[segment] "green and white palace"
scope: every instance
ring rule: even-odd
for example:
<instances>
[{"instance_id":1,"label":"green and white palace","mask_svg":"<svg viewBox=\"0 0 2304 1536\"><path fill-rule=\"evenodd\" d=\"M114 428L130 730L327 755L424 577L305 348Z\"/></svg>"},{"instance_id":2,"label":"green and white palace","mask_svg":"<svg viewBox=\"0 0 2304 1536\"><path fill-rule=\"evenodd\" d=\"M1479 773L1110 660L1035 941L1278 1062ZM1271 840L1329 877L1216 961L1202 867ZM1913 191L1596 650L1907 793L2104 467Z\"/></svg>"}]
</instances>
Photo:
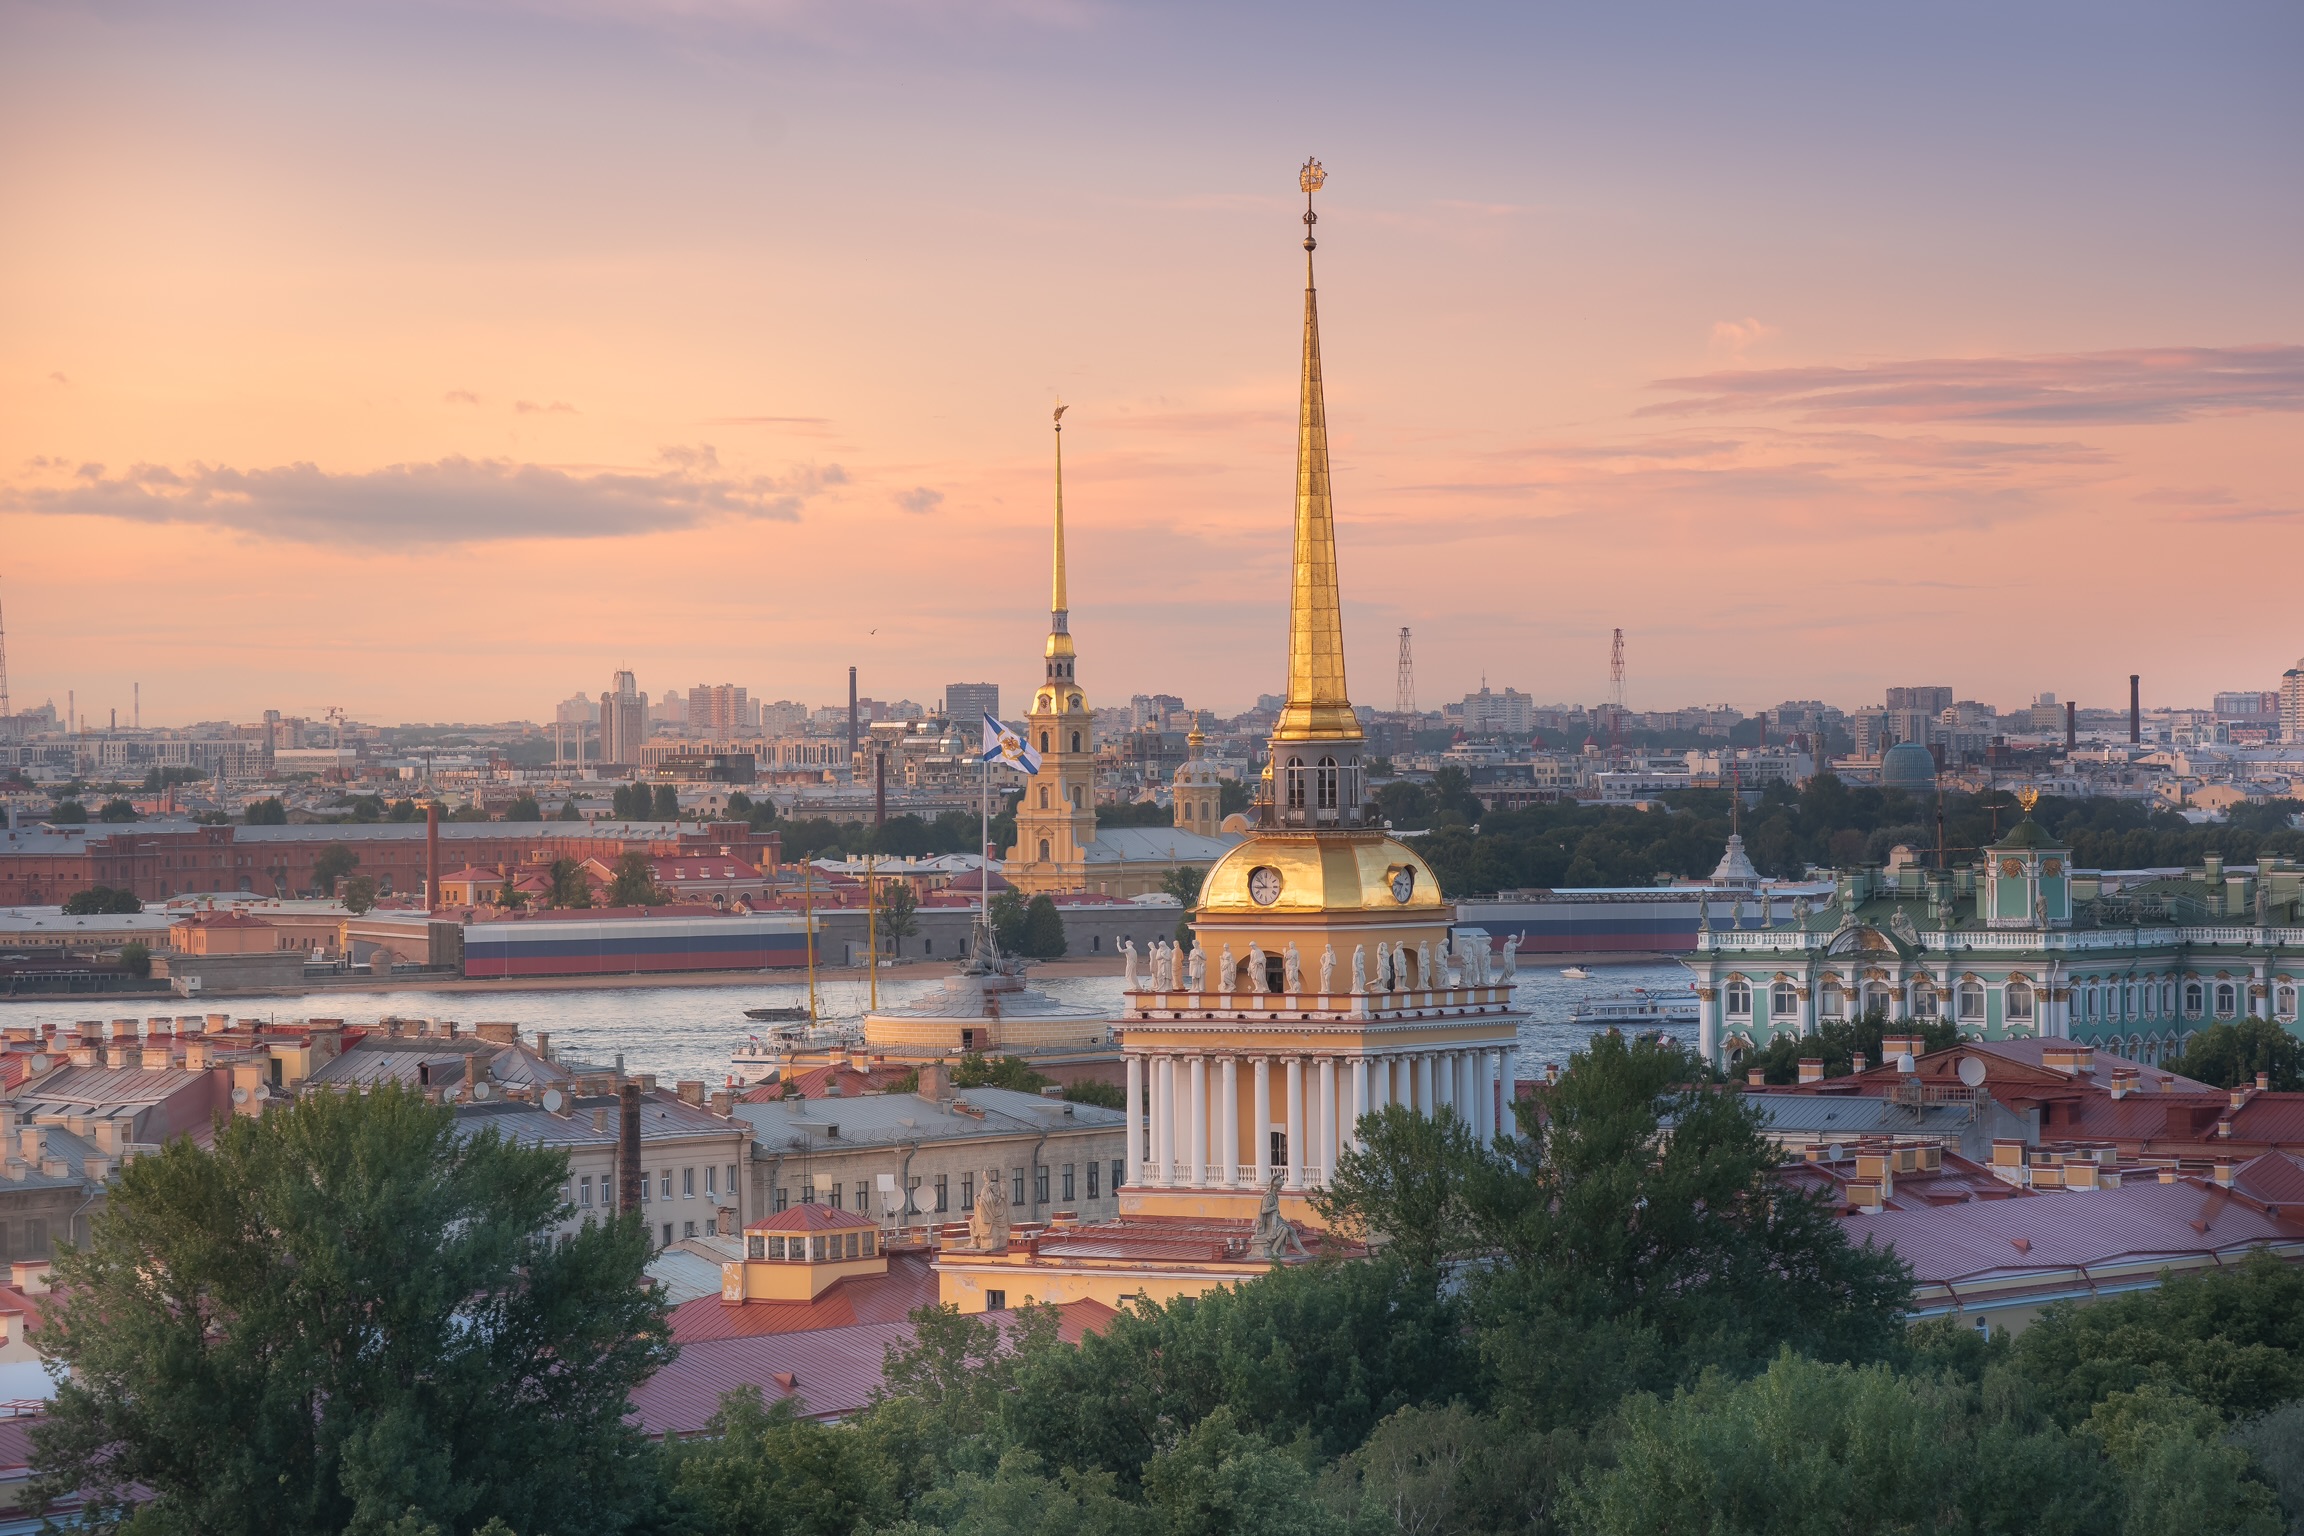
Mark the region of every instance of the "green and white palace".
<instances>
[{"instance_id":1,"label":"green and white palace","mask_svg":"<svg viewBox=\"0 0 2304 1536\"><path fill-rule=\"evenodd\" d=\"M2067 849L2028 816L1969 868L1843 869L1822 906L1794 903L1790 923L1746 928L1704 920L1689 965L1701 1006L1700 1047L1707 1059L1725 1067L1783 1034L1811 1035L1821 1023L1878 1008L1893 1022L1949 1020L1969 1039L2066 1038L2134 1060L2156 1063L2188 1034L2213 1022L2257 1017L2297 1030L2299 985L2304 978L2304 872L2295 860L2266 858L2255 868L2228 869L2217 857L2185 872L2107 873L2072 869Z\"/></svg>"}]
</instances>

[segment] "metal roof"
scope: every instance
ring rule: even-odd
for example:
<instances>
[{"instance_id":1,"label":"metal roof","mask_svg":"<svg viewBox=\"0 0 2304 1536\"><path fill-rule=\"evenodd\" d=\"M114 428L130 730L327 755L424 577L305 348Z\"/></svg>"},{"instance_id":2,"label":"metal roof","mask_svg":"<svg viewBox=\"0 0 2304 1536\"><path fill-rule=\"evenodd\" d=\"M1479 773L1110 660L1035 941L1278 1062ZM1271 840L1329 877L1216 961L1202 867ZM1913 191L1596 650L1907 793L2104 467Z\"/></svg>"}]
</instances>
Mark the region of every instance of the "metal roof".
<instances>
[{"instance_id":1,"label":"metal roof","mask_svg":"<svg viewBox=\"0 0 2304 1536\"><path fill-rule=\"evenodd\" d=\"M1127 1121L1123 1111L1042 1098L1035 1094L992 1088L958 1089L958 1101L986 1111L981 1118L906 1093L734 1105L733 1114L755 1126L757 1156L798 1148L835 1148L842 1145L896 1145L916 1141L948 1141L1088 1130L1119 1130Z\"/></svg>"}]
</instances>

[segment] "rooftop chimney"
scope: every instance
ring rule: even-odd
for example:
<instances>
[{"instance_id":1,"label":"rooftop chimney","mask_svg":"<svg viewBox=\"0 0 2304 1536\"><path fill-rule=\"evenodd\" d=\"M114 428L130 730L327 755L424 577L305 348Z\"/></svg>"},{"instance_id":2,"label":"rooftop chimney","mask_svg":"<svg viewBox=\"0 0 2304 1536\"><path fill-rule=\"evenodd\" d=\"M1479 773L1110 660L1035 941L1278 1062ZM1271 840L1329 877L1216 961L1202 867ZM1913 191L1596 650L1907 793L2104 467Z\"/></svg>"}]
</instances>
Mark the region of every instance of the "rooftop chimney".
<instances>
[{"instance_id":1,"label":"rooftop chimney","mask_svg":"<svg viewBox=\"0 0 2304 1536\"><path fill-rule=\"evenodd\" d=\"M2140 675L2131 674L2130 679L2129 730L2129 740L2131 744L2140 744Z\"/></svg>"},{"instance_id":2,"label":"rooftop chimney","mask_svg":"<svg viewBox=\"0 0 2304 1536\"><path fill-rule=\"evenodd\" d=\"M2066 718L2066 745L2068 754L2075 749L2077 743L2076 702L2068 699L2065 704Z\"/></svg>"},{"instance_id":3,"label":"rooftop chimney","mask_svg":"<svg viewBox=\"0 0 2304 1536\"><path fill-rule=\"evenodd\" d=\"M1857 1052L1852 1054L1851 1073L1859 1076L1869 1070L1869 1059L1867 1053Z\"/></svg>"},{"instance_id":4,"label":"rooftop chimney","mask_svg":"<svg viewBox=\"0 0 2304 1536\"><path fill-rule=\"evenodd\" d=\"M438 912L440 905L440 885L439 809L436 802L428 801L426 805L426 880L425 889L426 909L428 913Z\"/></svg>"},{"instance_id":5,"label":"rooftop chimney","mask_svg":"<svg viewBox=\"0 0 2304 1536\"><path fill-rule=\"evenodd\" d=\"M1822 1081L1825 1075L1823 1058L1802 1058L1798 1065L1798 1081L1803 1085Z\"/></svg>"}]
</instances>

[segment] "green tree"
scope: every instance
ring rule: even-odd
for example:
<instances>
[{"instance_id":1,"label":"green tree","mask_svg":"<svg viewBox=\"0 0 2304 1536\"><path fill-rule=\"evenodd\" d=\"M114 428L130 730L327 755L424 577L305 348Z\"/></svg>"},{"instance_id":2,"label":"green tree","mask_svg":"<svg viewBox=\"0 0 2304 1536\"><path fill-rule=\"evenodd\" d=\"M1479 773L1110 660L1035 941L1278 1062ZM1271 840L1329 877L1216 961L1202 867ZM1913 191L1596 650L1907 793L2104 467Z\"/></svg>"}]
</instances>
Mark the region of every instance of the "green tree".
<instances>
[{"instance_id":1,"label":"green tree","mask_svg":"<svg viewBox=\"0 0 2304 1536\"><path fill-rule=\"evenodd\" d=\"M572 798L564 798L553 820L560 822L581 822L584 818L574 803Z\"/></svg>"},{"instance_id":2,"label":"green tree","mask_svg":"<svg viewBox=\"0 0 2304 1536\"><path fill-rule=\"evenodd\" d=\"M1065 1101L1119 1110L1127 1108L1125 1086L1095 1079L1083 1079L1064 1086L1062 1095Z\"/></svg>"},{"instance_id":3,"label":"green tree","mask_svg":"<svg viewBox=\"0 0 2304 1536\"><path fill-rule=\"evenodd\" d=\"M342 882L341 899L347 910L355 916L364 914L374 907L378 896L378 883L374 876L356 874L348 877Z\"/></svg>"},{"instance_id":4,"label":"green tree","mask_svg":"<svg viewBox=\"0 0 2304 1536\"><path fill-rule=\"evenodd\" d=\"M1024 897L1018 891L1011 889L995 893L988 904L987 913L996 944L1004 954L1019 955L1027 953L1025 931L1027 909Z\"/></svg>"},{"instance_id":5,"label":"green tree","mask_svg":"<svg viewBox=\"0 0 2304 1536\"><path fill-rule=\"evenodd\" d=\"M1329 1186L1314 1193L1311 1203L1330 1228L1391 1251L1416 1272L1435 1275L1443 1262L1477 1251L1484 1244L1468 1203L1471 1187L1497 1176L1466 1124L1445 1106L1432 1118L1396 1103L1359 1121L1360 1147L1342 1154Z\"/></svg>"},{"instance_id":6,"label":"green tree","mask_svg":"<svg viewBox=\"0 0 2304 1536\"><path fill-rule=\"evenodd\" d=\"M246 806L243 816L244 823L251 826L268 825L285 825L287 821L285 804L275 796L253 802Z\"/></svg>"},{"instance_id":7,"label":"green tree","mask_svg":"<svg viewBox=\"0 0 2304 1536\"><path fill-rule=\"evenodd\" d=\"M891 952L899 951L902 940L916 935L920 929L916 916L918 901L909 883L902 879L883 881L878 894L875 927Z\"/></svg>"},{"instance_id":8,"label":"green tree","mask_svg":"<svg viewBox=\"0 0 2304 1536\"><path fill-rule=\"evenodd\" d=\"M2154 1385L2110 1395L2092 1409L2086 1426L2122 1477L2127 1506L2121 1536L2187 1536L2210 1531L2237 1536L2283 1536L2285 1527L2273 1489L2249 1477L2250 1457L2245 1449L2225 1442L2225 1423L2216 1410L2186 1394Z\"/></svg>"},{"instance_id":9,"label":"green tree","mask_svg":"<svg viewBox=\"0 0 2304 1536\"><path fill-rule=\"evenodd\" d=\"M1034 896L1026 903L1019 951L1032 958L1059 958L1066 952L1067 942L1061 917L1052 898L1045 893Z\"/></svg>"},{"instance_id":10,"label":"green tree","mask_svg":"<svg viewBox=\"0 0 2304 1536\"><path fill-rule=\"evenodd\" d=\"M954 1067L952 1081L956 1088L994 1087L1032 1093L1052 1084L1053 1080L1033 1071L1023 1059L1009 1054L991 1060L976 1051L964 1054Z\"/></svg>"},{"instance_id":11,"label":"green tree","mask_svg":"<svg viewBox=\"0 0 2304 1536\"><path fill-rule=\"evenodd\" d=\"M582 864L573 858L563 857L554 860L549 867L550 902L555 908L577 909L588 908L593 905L591 881Z\"/></svg>"},{"instance_id":12,"label":"green tree","mask_svg":"<svg viewBox=\"0 0 2304 1536\"><path fill-rule=\"evenodd\" d=\"M129 889L97 885L76 892L62 903L62 912L66 915L110 915L139 913L143 910L141 900Z\"/></svg>"},{"instance_id":13,"label":"green tree","mask_svg":"<svg viewBox=\"0 0 2304 1536\"><path fill-rule=\"evenodd\" d=\"M128 823L137 821L139 816L133 805L125 799L116 797L106 801L98 813L98 821L105 823Z\"/></svg>"},{"instance_id":14,"label":"green tree","mask_svg":"<svg viewBox=\"0 0 2304 1536\"><path fill-rule=\"evenodd\" d=\"M766 1407L756 1385L729 1391L701 1437L666 1447L666 1479L704 1532L729 1536L847 1536L870 1516L888 1510L886 1483L870 1459L856 1454L855 1436L800 1416L788 1398Z\"/></svg>"},{"instance_id":15,"label":"green tree","mask_svg":"<svg viewBox=\"0 0 2304 1536\"><path fill-rule=\"evenodd\" d=\"M88 821L88 813L83 802L76 798L67 798L56 800L46 819L54 825L82 825Z\"/></svg>"},{"instance_id":16,"label":"green tree","mask_svg":"<svg viewBox=\"0 0 2304 1536\"><path fill-rule=\"evenodd\" d=\"M506 871L495 894L495 905L506 910L515 910L525 907L527 903L526 893L519 890L511 874Z\"/></svg>"},{"instance_id":17,"label":"green tree","mask_svg":"<svg viewBox=\"0 0 2304 1536\"><path fill-rule=\"evenodd\" d=\"M151 953L149 947L139 942L131 941L122 945L119 962L122 970L136 977L149 977L151 972Z\"/></svg>"},{"instance_id":18,"label":"green tree","mask_svg":"<svg viewBox=\"0 0 2304 1536\"><path fill-rule=\"evenodd\" d=\"M505 813L504 819L508 822L541 822L543 818L541 807L532 793L523 793L517 796Z\"/></svg>"},{"instance_id":19,"label":"green tree","mask_svg":"<svg viewBox=\"0 0 2304 1536\"><path fill-rule=\"evenodd\" d=\"M2223 1088L2253 1086L2258 1073L2269 1073L2271 1090L2286 1092L2304 1088L2304 1042L2273 1020L2250 1018L2234 1022L2217 1022L2186 1036L2180 1056L2163 1064L2169 1071Z\"/></svg>"},{"instance_id":20,"label":"green tree","mask_svg":"<svg viewBox=\"0 0 2304 1536\"><path fill-rule=\"evenodd\" d=\"M387 814L389 820L398 823L405 823L418 819L421 815L420 810L412 799L403 798L392 803Z\"/></svg>"},{"instance_id":21,"label":"green tree","mask_svg":"<svg viewBox=\"0 0 2304 1536\"><path fill-rule=\"evenodd\" d=\"M652 804L652 818L661 821L676 821L680 819L680 808L676 788L669 784L655 785Z\"/></svg>"},{"instance_id":22,"label":"green tree","mask_svg":"<svg viewBox=\"0 0 2304 1536\"><path fill-rule=\"evenodd\" d=\"M155 767L147 772L142 787L151 792L161 791L173 785L201 782L209 777L207 770L187 765L164 765Z\"/></svg>"},{"instance_id":23,"label":"green tree","mask_svg":"<svg viewBox=\"0 0 2304 1536\"><path fill-rule=\"evenodd\" d=\"M650 1248L637 1217L581 1226L563 1239L565 1153L460 1132L453 1111L392 1085L363 1095L319 1094L219 1125L212 1150L182 1139L121 1169L86 1249L61 1249L38 1343L68 1373L35 1437L33 1494L45 1499L84 1489L99 1527L112 1525L139 1487L149 1495L137 1532L385 1531L396 1519L463 1532L497 1517L518 1531L617 1532L637 1529L658 1497L645 1442L624 1420L632 1390L672 1354L661 1300L639 1284Z\"/></svg>"},{"instance_id":24,"label":"green tree","mask_svg":"<svg viewBox=\"0 0 2304 1536\"><path fill-rule=\"evenodd\" d=\"M1206 873L1205 869L1195 866L1179 866L1168 871L1162 877L1161 890L1179 901L1182 909L1174 935L1176 944L1187 950L1193 942L1192 925Z\"/></svg>"},{"instance_id":25,"label":"green tree","mask_svg":"<svg viewBox=\"0 0 2304 1536\"><path fill-rule=\"evenodd\" d=\"M1383 1420L1360 1446L1337 1461L1322 1478L1318 1496L1336 1515L1365 1530L1507 1536L1558 1529L1563 1498L1593 1454L1585 1438L1570 1429L1536 1434L1460 1402L1440 1406L1406 1406Z\"/></svg>"},{"instance_id":26,"label":"green tree","mask_svg":"<svg viewBox=\"0 0 2304 1536\"><path fill-rule=\"evenodd\" d=\"M2230 1436L2230 1441L2250 1454L2260 1474L2273 1486L2291 1533L2304 1531L2304 1399L2298 1399L2243 1423Z\"/></svg>"},{"instance_id":27,"label":"green tree","mask_svg":"<svg viewBox=\"0 0 2304 1536\"><path fill-rule=\"evenodd\" d=\"M618 908L666 905L673 899L656 881L648 856L634 850L621 855L613 867L611 882L605 905Z\"/></svg>"},{"instance_id":28,"label":"green tree","mask_svg":"<svg viewBox=\"0 0 2304 1536\"><path fill-rule=\"evenodd\" d=\"M1171 1536L1343 1536L1347 1531L1312 1494L1312 1479L1302 1463L1252 1430L1241 1429L1231 1405L1221 1405L1194 1424L1181 1440L1152 1459L1145 1467L1143 1481L1146 1500L1159 1519L1157 1528Z\"/></svg>"},{"instance_id":29,"label":"green tree","mask_svg":"<svg viewBox=\"0 0 2304 1536\"><path fill-rule=\"evenodd\" d=\"M1782 1034L1760 1051L1748 1053L1739 1064L1743 1070L1760 1069L1769 1084L1790 1084L1799 1081L1799 1064L1803 1058L1821 1058L1826 1077L1840 1077L1852 1072L1854 1055L1863 1054L1870 1068L1886 1064L1884 1041L1891 1027L1883 1010L1875 1007L1854 1020L1824 1019L1813 1035ZM1957 1028L1949 1019L1901 1021L1893 1026L1897 1034L1919 1034L1923 1040L1922 1054L1952 1048L1960 1043Z\"/></svg>"},{"instance_id":30,"label":"green tree","mask_svg":"<svg viewBox=\"0 0 2304 1536\"><path fill-rule=\"evenodd\" d=\"M649 786L633 783L617 784L612 796L612 811L615 818L636 820L648 818L654 803Z\"/></svg>"},{"instance_id":31,"label":"green tree","mask_svg":"<svg viewBox=\"0 0 2304 1536\"><path fill-rule=\"evenodd\" d=\"M339 881L357 867L360 861L358 856L342 843L329 843L314 857L313 874L326 894L334 896Z\"/></svg>"}]
</instances>

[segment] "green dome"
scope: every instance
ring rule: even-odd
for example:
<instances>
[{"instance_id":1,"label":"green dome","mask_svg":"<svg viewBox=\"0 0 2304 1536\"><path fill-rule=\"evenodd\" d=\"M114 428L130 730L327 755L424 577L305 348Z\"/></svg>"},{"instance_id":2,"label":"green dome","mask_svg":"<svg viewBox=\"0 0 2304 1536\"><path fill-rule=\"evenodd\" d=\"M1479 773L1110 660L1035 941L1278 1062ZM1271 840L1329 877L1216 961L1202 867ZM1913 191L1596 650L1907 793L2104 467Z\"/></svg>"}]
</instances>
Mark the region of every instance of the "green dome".
<instances>
[{"instance_id":1,"label":"green dome","mask_svg":"<svg viewBox=\"0 0 2304 1536\"><path fill-rule=\"evenodd\" d=\"M1883 757L1880 782L1884 788L1916 789L1929 790L1935 788L1937 771L1934 758L1927 748L1916 742L1907 741L1891 747Z\"/></svg>"},{"instance_id":2,"label":"green dome","mask_svg":"<svg viewBox=\"0 0 2304 1536\"><path fill-rule=\"evenodd\" d=\"M2050 848L2062 846L2048 831L2028 816L2014 827L1997 845L2006 848Z\"/></svg>"}]
</instances>

